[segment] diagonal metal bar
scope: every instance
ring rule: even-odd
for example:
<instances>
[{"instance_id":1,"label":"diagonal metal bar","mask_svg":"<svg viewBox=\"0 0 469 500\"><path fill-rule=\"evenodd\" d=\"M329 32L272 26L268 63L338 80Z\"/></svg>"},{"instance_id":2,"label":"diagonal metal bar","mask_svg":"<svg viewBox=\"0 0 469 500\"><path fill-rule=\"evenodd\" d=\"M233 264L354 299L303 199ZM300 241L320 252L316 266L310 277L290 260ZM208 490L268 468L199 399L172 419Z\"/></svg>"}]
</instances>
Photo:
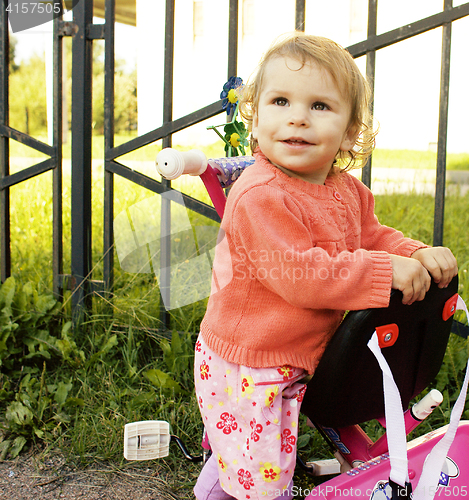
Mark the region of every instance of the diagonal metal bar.
<instances>
[{"instance_id":1,"label":"diagonal metal bar","mask_svg":"<svg viewBox=\"0 0 469 500\"><path fill-rule=\"evenodd\" d=\"M118 157L150 144L167 136L175 133L195 124L224 112L222 105L222 101L220 100L190 114L173 121L164 124L160 127L156 129L116 147L109 149L106 154L106 160L113 160Z\"/></svg>"},{"instance_id":2,"label":"diagonal metal bar","mask_svg":"<svg viewBox=\"0 0 469 500\"><path fill-rule=\"evenodd\" d=\"M11 127L0 124L0 135L13 139L25 145L51 157L55 157L55 148L32 137Z\"/></svg>"},{"instance_id":3,"label":"diagonal metal bar","mask_svg":"<svg viewBox=\"0 0 469 500\"><path fill-rule=\"evenodd\" d=\"M39 175L55 168L56 166L56 162L55 158L50 158L13 174L11 174L0 179L0 189L3 190L8 187L10 187Z\"/></svg>"},{"instance_id":4,"label":"diagonal metal bar","mask_svg":"<svg viewBox=\"0 0 469 500\"><path fill-rule=\"evenodd\" d=\"M189 209L217 222L221 221L215 209L209 205L203 202L170 187L165 187L164 184L152 178L131 169L130 168L115 161L111 161L106 164L106 169L110 172L128 180L157 194L170 193L174 193L174 197L168 196L170 200L185 206Z\"/></svg>"},{"instance_id":5,"label":"diagonal metal bar","mask_svg":"<svg viewBox=\"0 0 469 500\"><path fill-rule=\"evenodd\" d=\"M436 14L382 34L370 37L366 40L350 46L347 48L353 57L359 57L364 55L370 51L381 49L412 37L418 35L469 15L469 2L459 6L448 9Z\"/></svg>"}]
</instances>

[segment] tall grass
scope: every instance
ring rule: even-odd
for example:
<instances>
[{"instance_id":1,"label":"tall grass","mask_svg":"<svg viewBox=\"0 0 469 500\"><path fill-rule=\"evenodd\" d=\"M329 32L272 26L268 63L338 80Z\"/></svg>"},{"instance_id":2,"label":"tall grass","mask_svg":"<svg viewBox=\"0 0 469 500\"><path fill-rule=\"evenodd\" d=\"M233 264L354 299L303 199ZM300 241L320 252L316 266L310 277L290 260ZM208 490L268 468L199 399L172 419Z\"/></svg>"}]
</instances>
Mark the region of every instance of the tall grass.
<instances>
[{"instance_id":1,"label":"tall grass","mask_svg":"<svg viewBox=\"0 0 469 500\"><path fill-rule=\"evenodd\" d=\"M162 331L159 316L160 301L158 285L153 274L129 273L122 269L115 253L115 294L111 301L96 297L93 301L93 312L73 334L72 356L67 360L59 356L30 367L31 373L43 372L47 384L70 383L71 387L60 425L47 432L42 439L32 435L33 442L45 453L54 448L60 448L72 462L86 463L97 460L109 460L125 468L122 452L123 428L126 422L150 419L163 419L169 421L173 432L185 440L189 448L197 452L202 428L192 387L192 347L206 303L205 299L172 312L173 335ZM39 288L51 289L52 227L51 173L47 173L12 188L12 251L13 273L22 284L32 280ZM410 194L377 195L376 211L381 222L399 229L409 236L431 244L433 228L433 196ZM467 301L469 254L469 197L453 194L446 199L445 216L445 244L453 250L460 265L460 293ZM426 430L447 421L449 409L461 380L461 369L467 357L467 342L456 338L451 341L437 385L448 396L440 411L421 429ZM191 490L200 466L185 463L178 452L174 450L169 458L151 464L183 498L191 498ZM93 174L93 279L102 279L102 229L103 166L96 164ZM117 177L115 187L115 215L128 211L133 206L156 195ZM70 270L70 175L65 171L63 202L65 273ZM327 456L327 451L319 437L308 429L303 421L300 433L312 435L302 439L302 453L315 458ZM120 160L150 174L157 146ZM199 179L191 178L174 183L177 188L208 202L208 197ZM410 152L377 153L374 164L394 166L411 157ZM67 294L61 312L62 323L69 319L70 302ZM435 157L419 156L411 165L428 165ZM209 157L223 156L221 148L207 151ZM0 389L0 404L3 409L8 402ZM300 475L299 479L306 487L312 481ZM198 219L193 224L204 225L212 222ZM368 429L374 436L378 431L370 424ZM166 374L168 378L158 379L159 372Z\"/></svg>"},{"instance_id":2,"label":"tall grass","mask_svg":"<svg viewBox=\"0 0 469 500\"><path fill-rule=\"evenodd\" d=\"M382 168L398 168L423 169L434 170L437 162L437 153L433 151L398 150L376 149L373 153L373 165ZM453 153L447 155L447 170L469 170L469 154L465 153Z\"/></svg>"}]
</instances>

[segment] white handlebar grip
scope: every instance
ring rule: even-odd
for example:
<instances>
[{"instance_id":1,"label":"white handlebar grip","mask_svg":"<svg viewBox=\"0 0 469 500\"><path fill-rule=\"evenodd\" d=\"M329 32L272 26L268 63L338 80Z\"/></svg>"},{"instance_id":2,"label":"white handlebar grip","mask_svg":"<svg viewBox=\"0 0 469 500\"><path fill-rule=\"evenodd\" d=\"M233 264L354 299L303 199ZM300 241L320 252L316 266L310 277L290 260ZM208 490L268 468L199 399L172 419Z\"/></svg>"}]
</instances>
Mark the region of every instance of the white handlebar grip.
<instances>
[{"instance_id":1,"label":"white handlebar grip","mask_svg":"<svg viewBox=\"0 0 469 500\"><path fill-rule=\"evenodd\" d=\"M185 152L181 152L171 148L165 148L157 154L156 161L157 171L165 178L169 180L175 179L183 174L200 175L206 170L207 164L207 159L204 153L199 150L192 150Z\"/></svg>"},{"instance_id":2,"label":"white handlebar grip","mask_svg":"<svg viewBox=\"0 0 469 500\"><path fill-rule=\"evenodd\" d=\"M438 406L442 403L443 399L443 395L437 389L433 389L423 398L412 407L412 412L415 417L419 420L423 420Z\"/></svg>"}]
</instances>

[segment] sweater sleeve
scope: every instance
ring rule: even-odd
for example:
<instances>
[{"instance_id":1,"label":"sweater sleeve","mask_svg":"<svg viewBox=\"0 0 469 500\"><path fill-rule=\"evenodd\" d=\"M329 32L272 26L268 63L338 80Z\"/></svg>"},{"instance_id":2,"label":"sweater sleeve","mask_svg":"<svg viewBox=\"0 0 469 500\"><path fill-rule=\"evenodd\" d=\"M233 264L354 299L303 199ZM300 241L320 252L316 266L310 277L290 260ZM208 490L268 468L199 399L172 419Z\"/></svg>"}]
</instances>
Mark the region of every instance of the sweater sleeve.
<instances>
[{"instance_id":1,"label":"sweater sleeve","mask_svg":"<svg viewBox=\"0 0 469 500\"><path fill-rule=\"evenodd\" d=\"M373 194L366 186L356 179L354 179L356 187L358 191L361 202L361 210L362 218L361 225L362 229L361 236L361 243L362 247L368 250L383 251L392 254L409 257L418 249L427 247L429 246L419 241L404 237L403 233L391 227L380 224L375 212L375 202Z\"/></svg>"},{"instance_id":2,"label":"sweater sleeve","mask_svg":"<svg viewBox=\"0 0 469 500\"><path fill-rule=\"evenodd\" d=\"M392 270L390 258L386 252L360 249L353 252L343 251L335 255L327 250L327 245L315 243L321 240L321 235L316 239L306 224L306 215L297 201L280 190L267 186L260 186L248 190L238 199L234 208L230 226L236 253L251 279L257 280L271 291L279 295L290 304L300 308L353 310L374 307L384 307L388 305L392 280Z\"/></svg>"}]
</instances>

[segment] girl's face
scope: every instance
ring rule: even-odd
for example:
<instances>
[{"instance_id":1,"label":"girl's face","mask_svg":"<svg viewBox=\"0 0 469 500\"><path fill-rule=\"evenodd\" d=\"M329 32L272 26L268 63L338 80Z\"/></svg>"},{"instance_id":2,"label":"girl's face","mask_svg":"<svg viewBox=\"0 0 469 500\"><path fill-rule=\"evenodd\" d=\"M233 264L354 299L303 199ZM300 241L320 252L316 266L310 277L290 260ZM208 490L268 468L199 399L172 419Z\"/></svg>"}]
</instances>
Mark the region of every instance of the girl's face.
<instances>
[{"instance_id":1,"label":"girl's face","mask_svg":"<svg viewBox=\"0 0 469 500\"><path fill-rule=\"evenodd\" d=\"M253 116L252 131L253 137L257 139L260 149L271 162L288 175L301 178L314 184L323 184L331 168L338 150L348 151L355 145L356 133L349 128L351 109L350 103L345 100L329 72L309 61L303 65L298 60L288 57L277 57L268 62L264 71L264 80L258 102L258 106Z\"/></svg>"}]
</instances>

